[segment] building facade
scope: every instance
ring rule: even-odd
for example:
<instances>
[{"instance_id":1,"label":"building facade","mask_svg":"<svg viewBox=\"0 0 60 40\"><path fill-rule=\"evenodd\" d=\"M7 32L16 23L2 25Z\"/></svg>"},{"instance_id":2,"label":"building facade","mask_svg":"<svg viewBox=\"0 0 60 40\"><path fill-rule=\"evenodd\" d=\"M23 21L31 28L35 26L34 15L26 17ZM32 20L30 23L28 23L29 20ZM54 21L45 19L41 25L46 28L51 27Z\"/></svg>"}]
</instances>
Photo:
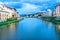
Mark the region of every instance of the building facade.
<instances>
[{"instance_id":1,"label":"building facade","mask_svg":"<svg viewBox=\"0 0 60 40\"><path fill-rule=\"evenodd\" d=\"M59 5L56 5L54 12L54 16L59 17L60 15L60 3L57 4Z\"/></svg>"},{"instance_id":2,"label":"building facade","mask_svg":"<svg viewBox=\"0 0 60 40\"><path fill-rule=\"evenodd\" d=\"M0 22L5 21L6 21L7 18L9 18L9 12L4 11L0 11Z\"/></svg>"},{"instance_id":3,"label":"building facade","mask_svg":"<svg viewBox=\"0 0 60 40\"><path fill-rule=\"evenodd\" d=\"M5 6L7 5L1 4L0 5L0 23L1 21L5 21L9 18L11 18L18 17L19 14L16 13L16 9ZM16 15L17 15L17 16L16 16Z\"/></svg>"},{"instance_id":4,"label":"building facade","mask_svg":"<svg viewBox=\"0 0 60 40\"><path fill-rule=\"evenodd\" d=\"M45 16L52 16L52 10L48 9L46 12Z\"/></svg>"}]
</instances>

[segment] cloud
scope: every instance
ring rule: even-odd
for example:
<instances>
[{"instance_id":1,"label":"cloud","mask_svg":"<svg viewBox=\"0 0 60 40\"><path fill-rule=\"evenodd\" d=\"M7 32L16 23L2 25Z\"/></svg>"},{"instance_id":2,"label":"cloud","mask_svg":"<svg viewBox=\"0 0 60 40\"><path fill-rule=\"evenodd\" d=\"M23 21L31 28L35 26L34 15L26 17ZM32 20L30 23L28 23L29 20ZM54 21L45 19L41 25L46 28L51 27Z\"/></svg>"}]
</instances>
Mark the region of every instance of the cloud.
<instances>
[{"instance_id":1,"label":"cloud","mask_svg":"<svg viewBox=\"0 0 60 40\"><path fill-rule=\"evenodd\" d=\"M46 5L42 6L34 5L35 4L24 3L22 7L23 8L17 9L19 13L20 11L20 15L22 13L23 14L27 14L25 13L29 14L36 13L36 12L40 12L42 9L43 8L43 9L48 7L44 7Z\"/></svg>"},{"instance_id":2,"label":"cloud","mask_svg":"<svg viewBox=\"0 0 60 40\"><path fill-rule=\"evenodd\" d=\"M28 3L40 5L47 2L50 2L52 0L20 0L20 2L24 3Z\"/></svg>"},{"instance_id":3,"label":"cloud","mask_svg":"<svg viewBox=\"0 0 60 40\"><path fill-rule=\"evenodd\" d=\"M44 11L49 8L51 8L52 10L53 4L57 1L55 0L5 0L1 2L0 3L3 3L9 6L10 7L16 8L19 13L22 14L26 14L35 13L40 11ZM53 1L54 1L54 2L53 3Z\"/></svg>"},{"instance_id":4,"label":"cloud","mask_svg":"<svg viewBox=\"0 0 60 40\"><path fill-rule=\"evenodd\" d=\"M21 0L0 0L2 2L19 2Z\"/></svg>"},{"instance_id":5,"label":"cloud","mask_svg":"<svg viewBox=\"0 0 60 40\"><path fill-rule=\"evenodd\" d=\"M55 0L58 2L60 2L60 0Z\"/></svg>"},{"instance_id":6,"label":"cloud","mask_svg":"<svg viewBox=\"0 0 60 40\"><path fill-rule=\"evenodd\" d=\"M10 5L15 4L19 4L21 2L0 2L0 4L10 4L8 5L12 4Z\"/></svg>"},{"instance_id":7,"label":"cloud","mask_svg":"<svg viewBox=\"0 0 60 40\"><path fill-rule=\"evenodd\" d=\"M21 8L22 7L22 3L18 2L0 2L0 4L4 4L8 6L8 7L15 8Z\"/></svg>"},{"instance_id":8,"label":"cloud","mask_svg":"<svg viewBox=\"0 0 60 40\"><path fill-rule=\"evenodd\" d=\"M22 2L47 2L52 0L19 0Z\"/></svg>"}]
</instances>

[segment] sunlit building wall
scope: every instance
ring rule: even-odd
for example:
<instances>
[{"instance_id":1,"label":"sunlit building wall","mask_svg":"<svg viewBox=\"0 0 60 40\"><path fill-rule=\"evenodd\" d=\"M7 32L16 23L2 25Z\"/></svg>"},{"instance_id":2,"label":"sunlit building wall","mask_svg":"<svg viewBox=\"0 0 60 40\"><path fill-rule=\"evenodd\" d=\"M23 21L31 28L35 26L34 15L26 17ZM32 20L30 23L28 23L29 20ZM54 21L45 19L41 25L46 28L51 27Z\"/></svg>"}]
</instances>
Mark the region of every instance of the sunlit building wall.
<instances>
[{"instance_id":1,"label":"sunlit building wall","mask_svg":"<svg viewBox=\"0 0 60 40\"><path fill-rule=\"evenodd\" d=\"M57 17L60 16L60 4L59 2L57 6L56 4L55 11L55 13L57 14L53 15Z\"/></svg>"},{"instance_id":2,"label":"sunlit building wall","mask_svg":"<svg viewBox=\"0 0 60 40\"><path fill-rule=\"evenodd\" d=\"M8 18L18 17L19 15L16 11L16 9L8 7L4 4L0 4L0 20L2 21L6 21L7 17Z\"/></svg>"},{"instance_id":3,"label":"sunlit building wall","mask_svg":"<svg viewBox=\"0 0 60 40\"><path fill-rule=\"evenodd\" d=\"M52 16L52 10L48 9L45 14L45 16Z\"/></svg>"}]
</instances>

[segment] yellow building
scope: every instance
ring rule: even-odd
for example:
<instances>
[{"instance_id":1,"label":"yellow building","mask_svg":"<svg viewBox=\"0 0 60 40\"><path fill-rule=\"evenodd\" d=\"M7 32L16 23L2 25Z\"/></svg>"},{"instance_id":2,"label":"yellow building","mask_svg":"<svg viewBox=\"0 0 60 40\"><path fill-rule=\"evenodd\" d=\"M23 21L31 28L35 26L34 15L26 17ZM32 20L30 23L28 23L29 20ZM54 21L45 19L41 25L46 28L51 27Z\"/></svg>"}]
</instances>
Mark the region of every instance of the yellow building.
<instances>
[{"instance_id":1,"label":"yellow building","mask_svg":"<svg viewBox=\"0 0 60 40\"><path fill-rule=\"evenodd\" d=\"M12 17L15 17L16 9L12 8Z\"/></svg>"},{"instance_id":2,"label":"yellow building","mask_svg":"<svg viewBox=\"0 0 60 40\"><path fill-rule=\"evenodd\" d=\"M9 12L4 11L0 11L0 23L2 21L6 21L7 19L8 17L9 19Z\"/></svg>"},{"instance_id":3,"label":"yellow building","mask_svg":"<svg viewBox=\"0 0 60 40\"><path fill-rule=\"evenodd\" d=\"M15 8L11 8L6 6L7 5L1 4L0 5L0 21L6 21L7 18L14 18L14 17L18 18L19 16L19 14L17 13Z\"/></svg>"},{"instance_id":4,"label":"yellow building","mask_svg":"<svg viewBox=\"0 0 60 40\"><path fill-rule=\"evenodd\" d=\"M6 6L7 5L1 4L0 5L0 23L2 21L6 21L7 18L14 18L14 17L18 18L19 16L19 14L17 13L15 8L11 8Z\"/></svg>"}]
</instances>

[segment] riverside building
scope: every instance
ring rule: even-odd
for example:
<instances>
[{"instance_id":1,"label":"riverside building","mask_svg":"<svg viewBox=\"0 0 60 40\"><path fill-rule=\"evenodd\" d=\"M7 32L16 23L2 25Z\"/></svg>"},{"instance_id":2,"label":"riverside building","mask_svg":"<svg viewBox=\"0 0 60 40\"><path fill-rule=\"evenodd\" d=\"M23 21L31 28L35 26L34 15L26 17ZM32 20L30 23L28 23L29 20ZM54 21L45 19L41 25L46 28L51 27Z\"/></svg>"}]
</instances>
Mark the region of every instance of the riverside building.
<instances>
[{"instance_id":1,"label":"riverside building","mask_svg":"<svg viewBox=\"0 0 60 40\"><path fill-rule=\"evenodd\" d=\"M19 17L15 15L20 15L16 13L16 10L17 9L8 7L4 4L0 4L0 22L5 21L9 18Z\"/></svg>"}]
</instances>

